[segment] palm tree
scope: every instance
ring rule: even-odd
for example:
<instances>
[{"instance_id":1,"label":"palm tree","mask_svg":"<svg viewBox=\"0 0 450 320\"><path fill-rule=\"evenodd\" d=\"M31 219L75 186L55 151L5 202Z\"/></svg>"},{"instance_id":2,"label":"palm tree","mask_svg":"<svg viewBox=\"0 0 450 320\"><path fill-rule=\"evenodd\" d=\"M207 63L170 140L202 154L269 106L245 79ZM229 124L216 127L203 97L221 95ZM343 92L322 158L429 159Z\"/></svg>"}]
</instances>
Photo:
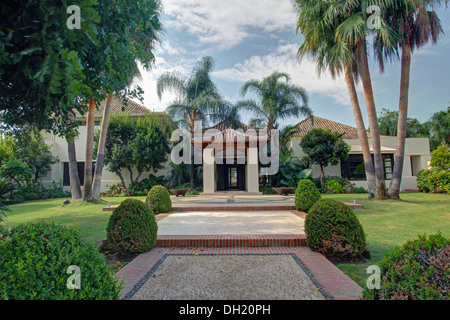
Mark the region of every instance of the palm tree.
<instances>
[{"instance_id":1,"label":"palm tree","mask_svg":"<svg viewBox=\"0 0 450 320\"><path fill-rule=\"evenodd\" d=\"M299 117L300 115L311 116L312 112L308 105L309 100L307 92L304 88L290 83L290 76L285 73L276 72L261 80L251 80L245 83L241 89L241 95L244 96L249 92L255 93L260 102L251 99L240 101L235 105L239 109L243 109L252 113L256 118L251 119L249 125L253 127L267 126L269 136L272 129L278 128L278 121L293 117Z\"/></svg>"},{"instance_id":2,"label":"palm tree","mask_svg":"<svg viewBox=\"0 0 450 320\"><path fill-rule=\"evenodd\" d=\"M436 43L443 30L438 17L433 8L445 2L447 4L448 0L403 0L399 1L388 1L383 13L383 19L388 24L390 28L396 31L399 37L395 47L385 46L383 35L378 35L375 39L375 46L380 67L383 69L383 57L392 57L397 55L397 50L401 52L401 71L400 86L399 113L397 135L397 147L391 183L388 192L389 198L394 199L399 199L399 195L404 161L405 145L407 134L408 110L410 75L411 60L414 49L419 48L431 41Z\"/></svg>"},{"instance_id":3,"label":"palm tree","mask_svg":"<svg viewBox=\"0 0 450 320\"><path fill-rule=\"evenodd\" d=\"M313 56L316 61L319 77L323 71L329 71L333 78L344 72L346 82L358 132L358 136L361 143L369 192L375 194L376 188L375 173L367 135L355 85L357 78L355 62L351 48L344 41L336 41L334 32L338 22L330 19L335 8L333 4L314 1L297 0L293 2L298 12L298 20L297 31L301 32L305 39L298 51L298 56L301 60L307 55ZM322 21L332 21L325 23ZM327 20L323 20L324 16Z\"/></svg>"},{"instance_id":4,"label":"palm tree","mask_svg":"<svg viewBox=\"0 0 450 320\"><path fill-rule=\"evenodd\" d=\"M177 93L177 99L167 107L166 111L170 118L177 124L182 127L186 127L193 138L196 124L201 121L204 127L211 119L209 114L219 114L218 110L223 104L223 100L211 78L210 74L214 68L215 63L213 58L209 56L204 56L201 60L196 63L191 74L188 78L183 78L178 73L170 72L161 75L157 82L157 93L160 100L164 91L168 90ZM191 187L195 187L195 168L192 161L191 170L190 183ZM191 148L191 161L194 157L194 148ZM213 119L218 121L218 118Z\"/></svg>"},{"instance_id":5,"label":"palm tree","mask_svg":"<svg viewBox=\"0 0 450 320\"><path fill-rule=\"evenodd\" d=\"M387 0L356 0L352 1L337 1L332 4L332 9L326 18L327 23L339 22L335 30L335 41L346 43L352 51L357 73L360 76L363 87L372 141L375 167L376 187L375 198L380 201L387 198L383 158L381 152L380 136L375 102L368 60L367 45L366 37L369 33L369 29L367 23L369 18L366 12L369 5L376 5L383 9ZM397 37L396 32L389 27L382 18L380 22L380 27L376 32L382 38L386 48L392 50Z\"/></svg>"}]
</instances>

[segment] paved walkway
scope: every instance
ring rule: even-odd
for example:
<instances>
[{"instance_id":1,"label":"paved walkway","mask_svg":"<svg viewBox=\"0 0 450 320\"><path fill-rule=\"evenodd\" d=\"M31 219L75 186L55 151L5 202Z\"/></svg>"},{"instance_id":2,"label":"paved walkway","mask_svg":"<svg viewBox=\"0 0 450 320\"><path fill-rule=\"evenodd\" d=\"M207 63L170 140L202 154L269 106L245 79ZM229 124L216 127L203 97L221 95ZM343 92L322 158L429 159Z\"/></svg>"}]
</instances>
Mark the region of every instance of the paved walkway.
<instances>
[{"instance_id":1,"label":"paved walkway","mask_svg":"<svg viewBox=\"0 0 450 320\"><path fill-rule=\"evenodd\" d=\"M158 223L158 235L226 235L249 234L304 234L304 219L289 211L223 211L215 212L190 211L186 212L177 212L173 213Z\"/></svg>"},{"instance_id":2,"label":"paved walkway","mask_svg":"<svg viewBox=\"0 0 450 320\"><path fill-rule=\"evenodd\" d=\"M274 300L281 299L310 300L317 299L354 300L359 298L362 290L359 286L335 266L321 255L310 250L306 247L268 247L263 248L155 248L148 252L139 256L117 273L124 282L124 286L121 292L121 298L126 300L130 299L149 300L157 299L172 300L223 299L240 300L244 299L253 300Z\"/></svg>"},{"instance_id":3,"label":"paved walkway","mask_svg":"<svg viewBox=\"0 0 450 320\"><path fill-rule=\"evenodd\" d=\"M306 238L304 234L304 222L305 214L297 211L246 211L209 212L194 211L176 212L157 216L159 230L157 247L138 257L117 273L125 283L121 295L122 299L154 300L176 299L191 300L223 299L240 300L275 300L356 299L360 296L362 289L334 265L322 256L306 247Z\"/></svg>"}]
</instances>

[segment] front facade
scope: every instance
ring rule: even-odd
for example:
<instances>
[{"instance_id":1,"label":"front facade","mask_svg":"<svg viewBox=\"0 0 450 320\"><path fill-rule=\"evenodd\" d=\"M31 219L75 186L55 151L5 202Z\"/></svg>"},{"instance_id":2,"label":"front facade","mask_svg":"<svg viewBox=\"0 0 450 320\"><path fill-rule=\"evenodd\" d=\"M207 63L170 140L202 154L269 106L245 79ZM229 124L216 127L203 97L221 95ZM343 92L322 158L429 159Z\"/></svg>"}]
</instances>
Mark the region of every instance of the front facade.
<instances>
[{"instance_id":1,"label":"front facade","mask_svg":"<svg viewBox=\"0 0 450 320\"><path fill-rule=\"evenodd\" d=\"M361 145L358 135L357 129L355 128L315 116L313 121L310 117L297 125L299 132L290 142L296 156L300 158L305 155L300 146L301 138L314 128L328 129L341 134L343 139L351 148L348 159L335 166L329 166L324 169L326 176L336 176L348 179L358 187L368 188L364 170L364 163ZM428 164L431 159L429 140L428 138L407 138L406 140L401 187L401 191L412 190L417 190L417 174L422 169L428 169ZM388 187L390 182L392 175L397 144L397 137L387 136L380 136L381 151L383 156L386 184ZM314 178L319 177L320 173L319 167L316 165L312 167ZM372 152L372 140L368 132L369 146Z\"/></svg>"},{"instance_id":2,"label":"front facade","mask_svg":"<svg viewBox=\"0 0 450 320\"><path fill-rule=\"evenodd\" d=\"M218 149L211 148L210 144L214 139L206 137L200 144L192 141L193 145L202 156L203 164L203 188L204 194L211 194L222 192L236 191L248 194L259 194L259 178L263 173L260 167L259 150L265 145L259 140L255 141L254 138L238 134L235 141L232 145L225 144ZM325 168L325 175L346 178L356 185L367 189L367 183L362 165L363 161L361 147L357 133L358 129L314 116L314 120L308 118L297 125L298 133L289 143L289 147L293 148L295 157L302 158L304 154L300 146L301 138L314 128L329 129L343 134L343 138L351 147L349 158L338 165ZM417 189L417 174L422 169L427 169L431 158L428 138L409 138L406 142L401 191ZM59 163L53 165L50 173L45 177L43 182L49 184L53 181L61 182L66 190L70 190L68 147L65 139L49 134L44 134L45 141L52 146L52 153L59 158ZM381 136L381 144L385 168L385 175L388 186L391 176L393 167L397 141L395 137ZM150 110L132 101L122 109L123 105L122 101L118 99L113 99L112 113L117 114L123 113L136 117L151 114ZM79 128L79 135L76 141L76 150L81 184L83 186L86 132L86 126L82 124ZM119 184L121 179L105 167L102 179L102 191L106 190L109 186ZM170 158L163 169L156 172L149 172L143 175L140 179L146 179L150 173L156 176L166 176L169 172ZM105 101L100 107L95 116L96 130L100 128ZM318 166L312 166L313 178L320 177L320 172ZM128 186L130 181L125 175L125 182ZM235 149L233 153L229 153L227 149ZM166 117L164 112L157 114ZM244 131L249 128L244 126Z\"/></svg>"}]
</instances>

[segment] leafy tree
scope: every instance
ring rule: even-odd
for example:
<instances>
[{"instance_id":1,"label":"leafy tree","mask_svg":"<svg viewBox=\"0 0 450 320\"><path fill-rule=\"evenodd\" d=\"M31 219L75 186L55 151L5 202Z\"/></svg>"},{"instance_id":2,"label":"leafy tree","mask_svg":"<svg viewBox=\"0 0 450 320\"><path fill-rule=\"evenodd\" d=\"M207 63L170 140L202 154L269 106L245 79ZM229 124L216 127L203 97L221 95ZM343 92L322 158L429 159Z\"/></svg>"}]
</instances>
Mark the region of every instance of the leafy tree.
<instances>
[{"instance_id":1,"label":"leafy tree","mask_svg":"<svg viewBox=\"0 0 450 320\"><path fill-rule=\"evenodd\" d=\"M336 165L348 158L348 154L351 148L342 138L342 135L336 132L331 132L331 130L318 129L314 129L301 139L300 146L307 155L304 159L307 163L319 165L321 174L321 185L324 186L325 178L324 167L331 165Z\"/></svg>"},{"instance_id":2,"label":"leafy tree","mask_svg":"<svg viewBox=\"0 0 450 320\"><path fill-rule=\"evenodd\" d=\"M430 136L430 140L431 150L435 150L438 146L443 145L449 148L450 144L450 107L448 107L446 111L442 111L434 113L430 120L423 125L429 130Z\"/></svg>"},{"instance_id":3,"label":"leafy tree","mask_svg":"<svg viewBox=\"0 0 450 320\"><path fill-rule=\"evenodd\" d=\"M52 155L49 145L44 140L40 132L33 128L26 127L18 129L14 132L15 142L13 149L16 157L27 164L32 169L34 182L37 182L51 170L51 165L57 163L58 158Z\"/></svg>"},{"instance_id":4,"label":"leafy tree","mask_svg":"<svg viewBox=\"0 0 450 320\"><path fill-rule=\"evenodd\" d=\"M444 170L450 170L450 150L445 146L439 146L438 148L431 153L432 158L430 163L431 167Z\"/></svg>"},{"instance_id":5,"label":"leafy tree","mask_svg":"<svg viewBox=\"0 0 450 320\"><path fill-rule=\"evenodd\" d=\"M154 115L150 115L133 120L130 116L112 116L109 124L108 133L105 146L105 164L110 171L118 175L121 180L123 188L127 188L123 173L124 169L128 171L130 176L131 185L137 183L144 172L157 171L163 168L162 164L167 161L167 157L170 151L168 139L166 135L161 128L161 123L158 117ZM96 141L95 148L98 146L98 141ZM134 177L134 171L138 174Z\"/></svg>"},{"instance_id":6,"label":"leafy tree","mask_svg":"<svg viewBox=\"0 0 450 320\"><path fill-rule=\"evenodd\" d=\"M1 165L0 172L0 176L9 179L13 181L20 187L24 186L32 180L33 173L31 168L24 162L16 158L11 158L6 161Z\"/></svg>"},{"instance_id":7,"label":"leafy tree","mask_svg":"<svg viewBox=\"0 0 450 320\"><path fill-rule=\"evenodd\" d=\"M306 89L291 83L289 75L285 73L276 72L261 80L251 80L246 82L241 89L241 95L244 96L249 92L253 92L259 100L258 102L254 100L247 100L239 101L236 105L237 109L246 110L257 117L250 120L250 126L255 127L267 126L266 127L270 135L270 130L274 129L278 127L278 121L292 117L298 117L301 115L311 116L312 112L308 105L309 98Z\"/></svg>"},{"instance_id":8,"label":"leafy tree","mask_svg":"<svg viewBox=\"0 0 450 320\"><path fill-rule=\"evenodd\" d=\"M381 135L393 136L397 136L398 127L399 111L393 111L383 108L379 114L378 119L380 130ZM416 118L407 118L407 125L406 138L427 137L429 133L425 125L420 123Z\"/></svg>"},{"instance_id":9,"label":"leafy tree","mask_svg":"<svg viewBox=\"0 0 450 320\"><path fill-rule=\"evenodd\" d=\"M91 54L91 52L85 52L86 44L96 43L96 26L99 21L99 16L95 8L97 0L78 0L73 3L80 7L82 14L82 28L71 30L65 26L68 18L66 1L54 0L31 0L29 1L3 1L0 10L0 112L2 121L10 125L21 126L27 124L34 124L40 129L50 129L62 134L70 133L74 126L68 114L73 108L80 112L84 112L87 100L83 99L90 91L89 84L85 82L84 67L82 63L82 56Z\"/></svg>"}]
</instances>

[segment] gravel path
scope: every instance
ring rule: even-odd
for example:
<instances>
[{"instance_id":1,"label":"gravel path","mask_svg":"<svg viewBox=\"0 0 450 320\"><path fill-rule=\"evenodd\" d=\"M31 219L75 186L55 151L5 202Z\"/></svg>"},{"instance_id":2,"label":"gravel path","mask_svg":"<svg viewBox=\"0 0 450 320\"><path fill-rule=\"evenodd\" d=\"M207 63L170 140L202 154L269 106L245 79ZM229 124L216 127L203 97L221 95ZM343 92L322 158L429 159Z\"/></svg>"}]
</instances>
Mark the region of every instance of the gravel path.
<instances>
[{"instance_id":1,"label":"gravel path","mask_svg":"<svg viewBox=\"0 0 450 320\"><path fill-rule=\"evenodd\" d=\"M324 300L325 298L317 287L291 255L186 255L176 256L169 255L165 259L132 298L134 300L264 300Z\"/></svg>"}]
</instances>

